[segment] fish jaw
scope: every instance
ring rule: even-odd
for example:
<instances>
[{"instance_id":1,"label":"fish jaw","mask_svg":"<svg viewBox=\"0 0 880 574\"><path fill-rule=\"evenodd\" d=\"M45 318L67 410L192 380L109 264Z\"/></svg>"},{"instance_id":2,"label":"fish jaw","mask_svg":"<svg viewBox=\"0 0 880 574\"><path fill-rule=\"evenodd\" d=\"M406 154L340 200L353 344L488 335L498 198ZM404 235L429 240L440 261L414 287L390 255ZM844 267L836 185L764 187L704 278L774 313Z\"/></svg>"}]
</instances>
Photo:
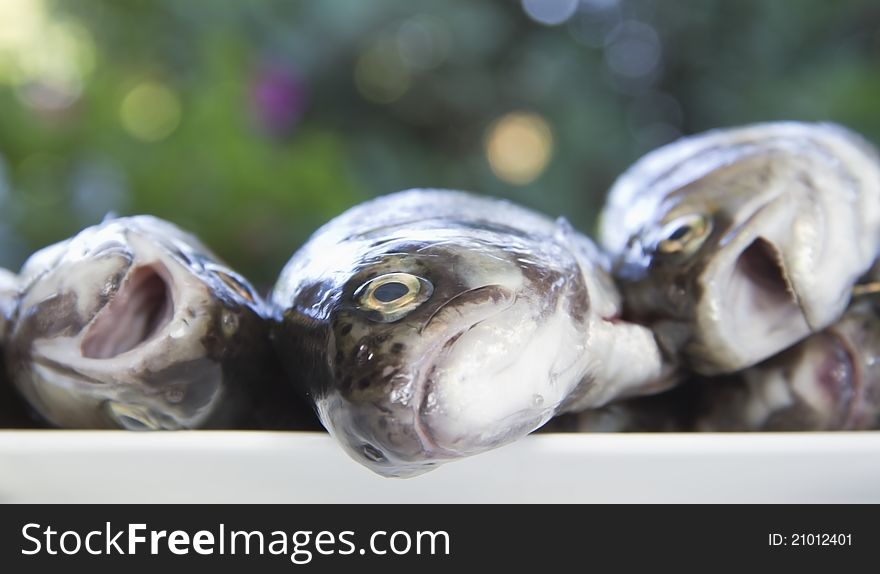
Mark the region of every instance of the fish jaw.
<instances>
[{"instance_id":1,"label":"fish jaw","mask_svg":"<svg viewBox=\"0 0 880 574\"><path fill-rule=\"evenodd\" d=\"M394 415L381 417L386 423L382 426L377 425L376 405L352 402L339 393L333 392L316 399L315 404L319 419L330 434L350 457L375 473L385 477L406 478L425 473L447 459L427 456L421 441L414 431L413 411L409 409L394 409Z\"/></svg>"},{"instance_id":2,"label":"fish jaw","mask_svg":"<svg viewBox=\"0 0 880 574\"><path fill-rule=\"evenodd\" d=\"M814 420L815 430L844 430L852 427L854 406L859 402L858 397L862 383L862 374L850 339L831 329L806 341L802 359L791 372L789 385L797 403L802 403L812 415L808 420Z\"/></svg>"},{"instance_id":3,"label":"fish jaw","mask_svg":"<svg viewBox=\"0 0 880 574\"><path fill-rule=\"evenodd\" d=\"M60 256L54 268L30 275L31 283L21 298L15 331L11 334L9 354L15 366L17 387L42 417L54 425L66 428L178 429L199 427L215 415L226 394L222 365L209 357L204 343L219 323L217 301L207 283L184 262L169 255L165 245L138 230L134 222L122 242L101 257Z\"/></svg>"},{"instance_id":4,"label":"fish jaw","mask_svg":"<svg viewBox=\"0 0 880 574\"><path fill-rule=\"evenodd\" d=\"M706 267L699 279L700 292L695 309L695 337L687 347L693 368L704 375L730 372L753 365L801 340L812 332L803 306L802 293L793 283L786 257L787 238L792 220L781 197L776 203L769 204L729 237Z\"/></svg>"},{"instance_id":5,"label":"fish jaw","mask_svg":"<svg viewBox=\"0 0 880 574\"><path fill-rule=\"evenodd\" d=\"M789 195L779 195L763 205L721 239L718 251L705 267L698 280L698 299L695 309L696 334L688 348L691 366L700 373L710 375L735 371L755 365L830 325L843 313L850 298L849 288L864 271L868 260L848 235L853 232L843 213L846 207L797 202ZM840 230L830 235L827 230Z\"/></svg>"},{"instance_id":6,"label":"fish jaw","mask_svg":"<svg viewBox=\"0 0 880 574\"><path fill-rule=\"evenodd\" d=\"M840 340L840 347L851 362L852 385L843 389L849 393L837 395L847 398L845 424L847 429L875 429L880 427L880 318L880 310L875 300L856 300L841 320L825 331ZM839 390L826 384L825 389ZM876 278L876 267L871 273Z\"/></svg>"},{"instance_id":7,"label":"fish jaw","mask_svg":"<svg viewBox=\"0 0 880 574\"><path fill-rule=\"evenodd\" d=\"M554 308L546 309L528 299L528 295L497 284L467 290L438 309L421 329L422 344L412 346L403 362L408 368L396 374L374 401L352 400L342 392L331 392L315 399L321 421L353 459L381 475L389 477L408 477L422 474L443 463L488 451L527 435L550 419L583 377L584 324L567 314L565 297L554 299Z\"/></svg>"},{"instance_id":8,"label":"fish jaw","mask_svg":"<svg viewBox=\"0 0 880 574\"><path fill-rule=\"evenodd\" d=\"M713 382L706 382L704 407L695 425L699 431L824 431L866 429L876 426L880 399L870 387L877 384L875 374L872 379L870 368L861 353L871 354L876 347L878 331L875 319L857 322L850 316L834 326L805 340L796 346L766 362L746 370L737 379L720 383L718 388L708 386ZM864 347L861 332L866 323L874 336L870 347Z\"/></svg>"},{"instance_id":9,"label":"fish jaw","mask_svg":"<svg viewBox=\"0 0 880 574\"><path fill-rule=\"evenodd\" d=\"M443 450L461 456L467 456L493 449L521 438L542 425L554 415L582 378L584 370L584 324L559 309L540 320L529 313L527 302L520 300L507 312L478 323L461 335L436 364L427 378L420 408L421 425L433 443Z\"/></svg>"},{"instance_id":10,"label":"fish jaw","mask_svg":"<svg viewBox=\"0 0 880 574\"><path fill-rule=\"evenodd\" d=\"M880 348L880 324L875 303L868 301L858 301L852 305L842 319L820 333L812 336L786 354L747 372L744 376L753 395L773 383L788 390L788 404L776 404L778 412L768 412L760 428L770 430L861 430L877 428L880 423L880 364L877 359Z\"/></svg>"},{"instance_id":11,"label":"fish jaw","mask_svg":"<svg viewBox=\"0 0 880 574\"><path fill-rule=\"evenodd\" d=\"M315 399L319 416L324 425L354 459L383 476L406 477L422 473L443 462L472 454L445 442L438 436L426 413L436 410L432 404L436 378L461 339L484 323L520 311L514 308L517 297L515 291L502 285L493 284L469 289L446 302L432 314L416 333L411 333L408 339L419 341L410 344L406 356L396 365L388 365L381 371L389 373L389 379L376 394L355 397L336 379L328 386L331 390ZM368 357L373 358L378 352L369 351Z\"/></svg>"}]
</instances>

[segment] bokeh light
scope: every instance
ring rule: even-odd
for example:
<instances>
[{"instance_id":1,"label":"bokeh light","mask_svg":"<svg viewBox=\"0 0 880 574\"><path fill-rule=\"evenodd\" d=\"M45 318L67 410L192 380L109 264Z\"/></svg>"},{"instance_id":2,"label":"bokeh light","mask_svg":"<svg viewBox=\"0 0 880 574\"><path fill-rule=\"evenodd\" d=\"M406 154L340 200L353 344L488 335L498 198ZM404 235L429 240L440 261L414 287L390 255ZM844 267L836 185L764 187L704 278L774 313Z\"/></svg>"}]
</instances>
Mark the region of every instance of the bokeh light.
<instances>
[{"instance_id":1,"label":"bokeh light","mask_svg":"<svg viewBox=\"0 0 880 574\"><path fill-rule=\"evenodd\" d=\"M399 99L409 88L411 84L411 75L408 67L402 58L395 38L388 36L381 36L372 42L360 56L355 67L354 79L358 90L365 99L378 103L389 104Z\"/></svg>"},{"instance_id":2,"label":"bokeh light","mask_svg":"<svg viewBox=\"0 0 880 574\"><path fill-rule=\"evenodd\" d=\"M93 39L88 30L76 21L53 19L47 14L45 3L39 0L3 0L0 4L0 84L13 85L20 100L32 108L43 110L67 108L81 96L85 79L93 70L95 63L95 48Z\"/></svg>"},{"instance_id":3,"label":"bokeh light","mask_svg":"<svg viewBox=\"0 0 880 574\"><path fill-rule=\"evenodd\" d=\"M512 112L500 118L489 128L485 140L486 155L492 171L502 180L515 185L524 185L533 181L543 172L550 160L553 150L553 142L552 133L548 124L541 116L527 112Z\"/></svg>"},{"instance_id":4,"label":"bokeh light","mask_svg":"<svg viewBox=\"0 0 880 574\"><path fill-rule=\"evenodd\" d=\"M280 137L289 135L298 123L306 109L308 97L306 85L301 76L292 67L275 64L266 66L257 75L251 87L251 101L257 121L264 132Z\"/></svg>"},{"instance_id":5,"label":"bokeh light","mask_svg":"<svg viewBox=\"0 0 880 574\"><path fill-rule=\"evenodd\" d=\"M654 28L643 22L630 20L621 23L609 33L605 43L605 57L608 67L615 73L625 78L640 78L653 73L659 64L661 55L661 46L659 37Z\"/></svg>"},{"instance_id":6,"label":"bokeh light","mask_svg":"<svg viewBox=\"0 0 880 574\"><path fill-rule=\"evenodd\" d=\"M156 142L166 138L178 127L181 117L181 105L178 96L168 87L162 84L153 82L145 82L134 87L123 99L120 109L120 115L123 127L132 137L145 142Z\"/></svg>"},{"instance_id":7,"label":"bokeh light","mask_svg":"<svg viewBox=\"0 0 880 574\"><path fill-rule=\"evenodd\" d=\"M877 10L869 1L780 0L776 2L709 0L681 4L639 0L519 0L495 2L409 0L292 2L285 1L201 3L170 0L127 2L0 0L0 164L6 164L5 184L0 183L0 266L16 268L27 254L97 221L107 211L153 213L191 229L231 264L267 291L290 255L317 227L355 202L415 185L449 187L513 199L552 215L564 215L579 229L591 233L609 185L642 154L677 137L716 127L777 119L835 121L880 142Z\"/></svg>"},{"instance_id":8,"label":"bokeh light","mask_svg":"<svg viewBox=\"0 0 880 574\"><path fill-rule=\"evenodd\" d=\"M564 23L574 14L578 7L579 0L522 0L522 6L526 13L535 21L547 25L558 25Z\"/></svg>"}]
</instances>

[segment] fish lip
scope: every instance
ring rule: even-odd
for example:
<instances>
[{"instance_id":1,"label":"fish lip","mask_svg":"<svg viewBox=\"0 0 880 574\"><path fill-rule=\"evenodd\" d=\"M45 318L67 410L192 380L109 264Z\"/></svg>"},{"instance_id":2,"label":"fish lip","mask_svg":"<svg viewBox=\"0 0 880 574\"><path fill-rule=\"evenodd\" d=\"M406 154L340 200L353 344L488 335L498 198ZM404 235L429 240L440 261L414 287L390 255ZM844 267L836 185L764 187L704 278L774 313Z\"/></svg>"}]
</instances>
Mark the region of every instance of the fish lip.
<instances>
[{"instance_id":1,"label":"fish lip","mask_svg":"<svg viewBox=\"0 0 880 574\"><path fill-rule=\"evenodd\" d=\"M229 420L224 402L229 397L225 382L218 378L220 363L204 335L219 322L216 311L229 303L218 296L203 263L225 267L209 252L182 236L178 242L173 224L162 222L158 230L141 224L141 216L87 228L58 247L52 260L25 263L32 271L17 289L17 327L39 313L49 291L52 297L74 294L65 306L63 328L48 331L37 324L21 330L4 350L15 351L15 363L23 365L12 382L25 394L40 416L53 425L75 428L115 428L119 421L107 417L104 404L109 400L122 405L155 410L160 428L195 428L216 420ZM84 341L100 316L110 321L98 329L105 338L109 332L110 342L94 341L98 350L120 349L113 339L133 338L128 322L108 330L121 316L108 308L128 280L144 266L164 278L170 320L157 322L158 327L131 348L97 357L82 351ZM184 402L167 398L166 390L202 387L202 373L205 380L220 381L219 385L209 384L203 396ZM192 251L202 260L190 262L180 257L176 249ZM127 314L140 314L140 307L128 307L140 302L122 299ZM182 363L186 369L175 369Z\"/></svg>"},{"instance_id":2,"label":"fish lip","mask_svg":"<svg viewBox=\"0 0 880 574\"><path fill-rule=\"evenodd\" d=\"M457 305L464 303L488 291L493 302L497 299L495 295L499 295L507 302L488 314L454 331L451 335L441 338L442 342L432 346L428 354L420 363L414 382L414 391L411 403L413 414L413 425L416 435L424 454L431 458L453 458L459 456L458 452L440 445L422 418L424 404L435 384L430 375L432 371L431 366L436 364L449 353L461 336L479 324L498 315L511 307L515 303L516 295L514 291L502 285L492 284L463 291L442 304L425 322L418 332L421 333L430 327L443 311Z\"/></svg>"}]
</instances>

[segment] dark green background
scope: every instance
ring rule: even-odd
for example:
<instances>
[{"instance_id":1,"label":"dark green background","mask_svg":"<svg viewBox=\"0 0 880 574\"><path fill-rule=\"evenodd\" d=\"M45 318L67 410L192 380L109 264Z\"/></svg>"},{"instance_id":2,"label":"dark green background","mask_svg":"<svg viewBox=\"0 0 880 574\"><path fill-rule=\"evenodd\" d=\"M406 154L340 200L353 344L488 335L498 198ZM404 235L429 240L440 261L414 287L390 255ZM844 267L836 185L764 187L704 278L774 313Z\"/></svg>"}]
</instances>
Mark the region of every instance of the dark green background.
<instances>
[{"instance_id":1,"label":"dark green background","mask_svg":"<svg viewBox=\"0 0 880 574\"><path fill-rule=\"evenodd\" d=\"M880 3L868 1L589 1L567 23L548 27L530 19L519 1L340 0L236 2L157 0L106 2L75 0L47 3L47 22L68 22L85 29L95 64L83 75L82 94L61 108L44 109L21 95L35 86L0 78L0 265L16 269L31 251L98 221L104 212L157 214L196 232L224 258L266 290L295 248L319 225L352 204L376 195L414 186L456 187L507 197L554 215L563 214L590 233L604 194L614 177L644 152L681 134L754 121L782 119L835 120L880 142ZM484 133L495 119L515 109L536 112L548 122L554 138L553 156L541 177L518 187L498 179L487 164ZM357 90L354 69L367 49L400 41L402 26L428 22L436 59L408 70L409 86L394 103L372 103ZM131 88L142 81L161 82L180 97L181 123L168 137L152 144L134 139L120 123L120 104ZM276 90L308 98L299 118L272 123L253 94L271 78L268 69L295 79ZM657 62L646 73L625 75L615 71L615 58L627 58L635 45L636 56ZM0 60L14 58L0 36Z\"/></svg>"}]
</instances>

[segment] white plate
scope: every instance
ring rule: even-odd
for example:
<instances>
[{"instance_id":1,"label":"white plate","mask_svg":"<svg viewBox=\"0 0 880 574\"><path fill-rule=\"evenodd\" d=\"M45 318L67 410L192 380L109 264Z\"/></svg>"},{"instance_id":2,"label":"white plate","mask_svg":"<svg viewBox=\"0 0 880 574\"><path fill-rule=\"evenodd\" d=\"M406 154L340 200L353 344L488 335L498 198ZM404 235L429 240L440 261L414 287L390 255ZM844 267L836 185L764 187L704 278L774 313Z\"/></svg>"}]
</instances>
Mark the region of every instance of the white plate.
<instances>
[{"instance_id":1,"label":"white plate","mask_svg":"<svg viewBox=\"0 0 880 574\"><path fill-rule=\"evenodd\" d=\"M380 478L349 459L326 434L310 433L223 432L133 433L113 431L46 431L0 431L0 502L373 502L377 503L524 502L880 502L880 432L772 434L547 434L531 436L508 447L446 465L426 475L406 480Z\"/></svg>"}]
</instances>

